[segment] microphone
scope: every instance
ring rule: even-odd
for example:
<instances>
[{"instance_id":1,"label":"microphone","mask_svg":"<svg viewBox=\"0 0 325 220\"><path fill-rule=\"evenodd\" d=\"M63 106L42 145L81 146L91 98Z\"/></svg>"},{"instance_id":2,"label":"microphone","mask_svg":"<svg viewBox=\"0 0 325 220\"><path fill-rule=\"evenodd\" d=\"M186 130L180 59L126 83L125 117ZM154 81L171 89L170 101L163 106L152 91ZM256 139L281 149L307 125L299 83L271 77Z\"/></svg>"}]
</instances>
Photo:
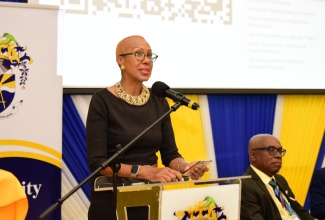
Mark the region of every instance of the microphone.
<instances>
[{"instance_id":1,"label":"microphone","mask_svg":"<svg viewBox=\"0 0 325 220\"><path fill-rule=\"evenodd\" d=\"M152 87L152 92L159 97L163 98L166 97L170 98L171 99L175 102L180 102L181 104L186 106L194 110L196 110L200 108L199 104L187 98L182 94L178 92L171 90L169 86L162 82L158 81L154 83Z\"/></svg>"}]
</instances>

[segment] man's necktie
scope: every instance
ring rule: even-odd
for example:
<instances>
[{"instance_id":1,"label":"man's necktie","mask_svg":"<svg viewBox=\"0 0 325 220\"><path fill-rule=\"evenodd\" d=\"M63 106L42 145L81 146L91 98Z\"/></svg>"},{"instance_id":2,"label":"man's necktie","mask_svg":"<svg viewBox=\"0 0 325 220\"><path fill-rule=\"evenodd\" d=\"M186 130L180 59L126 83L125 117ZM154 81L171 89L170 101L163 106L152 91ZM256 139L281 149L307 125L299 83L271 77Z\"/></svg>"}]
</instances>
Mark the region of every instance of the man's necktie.
<instances>
[{"instance_id":1,"label":"man's necktie","mask_svg":"<svg viewBox=\"0 0 325 220\"><path fill-rule=\"evenodd\" d=\"M279 200L281 203L283 208L287 208L285 209L289 212L291 216L295 216L299 217L298 216L287 201L285 200L283 195L279 189L279 188L275 181L273 179L269 182L269 186L270 184L274 190L274 192L276 196Z\"/></svg>"}]
</instances>

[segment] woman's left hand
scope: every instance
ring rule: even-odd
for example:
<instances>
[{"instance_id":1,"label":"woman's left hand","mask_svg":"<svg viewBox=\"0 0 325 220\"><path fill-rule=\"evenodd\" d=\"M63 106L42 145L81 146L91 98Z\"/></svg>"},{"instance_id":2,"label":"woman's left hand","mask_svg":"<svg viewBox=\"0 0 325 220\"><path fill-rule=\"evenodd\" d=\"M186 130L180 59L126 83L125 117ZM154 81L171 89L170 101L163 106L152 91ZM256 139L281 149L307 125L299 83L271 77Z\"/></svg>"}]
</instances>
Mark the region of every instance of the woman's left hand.
<instances>
[{"instance_id":1,"label":"woman's left hand","mask_svg":"<svg viewBox=\"0 0 325 220\"><path fill-rule=\"evenodd\" d=\"M205 172L209 171L208 167L204 166L200 166L202 167L195 167L190 170L188 176L189 174L189 177L193 180L197 180L201 178L204 174Z\"/></svg>"}]
</instances>

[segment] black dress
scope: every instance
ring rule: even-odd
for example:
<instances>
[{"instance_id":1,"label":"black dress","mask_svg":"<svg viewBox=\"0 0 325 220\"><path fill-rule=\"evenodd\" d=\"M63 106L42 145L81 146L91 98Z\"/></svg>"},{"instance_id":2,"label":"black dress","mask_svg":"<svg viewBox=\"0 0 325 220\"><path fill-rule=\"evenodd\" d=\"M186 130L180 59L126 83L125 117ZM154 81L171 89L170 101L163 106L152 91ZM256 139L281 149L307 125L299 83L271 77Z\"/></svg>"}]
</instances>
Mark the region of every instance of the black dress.
<instances>
[{"instance_id":1,"label":"black dress","mask_svg":"<svg viewBox=\"0 0 325 220\"><path fill-rule=\"evenodd\" d=\"M148 102L142 106L133 106L120 99L115 96L105 88L98 91L92 97L89 108L86 126L88 161L91 172L97 169L106 160L116 152L116 146L120 144L123 147L156 121L169 110L169 106L166 100L158 97L151 93ZM164 166L168 166L172 160L181 156L178 151L170 118L168 115L167 117L155 126L124 153L119 159L119 163L143 165L152 165L156 164L158 159L156 153L160 151L162 162ZM112 191L103 191L95 192L92 187L90 206L88 216L88 220L109 219L113 219L113 195Z\"/></svg>"}]
</instances>

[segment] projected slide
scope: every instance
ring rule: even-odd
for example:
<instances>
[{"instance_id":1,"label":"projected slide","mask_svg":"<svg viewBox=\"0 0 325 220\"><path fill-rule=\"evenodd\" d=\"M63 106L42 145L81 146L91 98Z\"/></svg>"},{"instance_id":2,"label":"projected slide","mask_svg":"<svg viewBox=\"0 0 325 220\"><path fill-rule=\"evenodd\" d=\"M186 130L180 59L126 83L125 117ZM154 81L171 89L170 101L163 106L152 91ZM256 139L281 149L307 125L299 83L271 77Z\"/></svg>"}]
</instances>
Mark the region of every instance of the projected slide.
<instances>
[{"instance_id":1,"label":"projected slide","mask_svg":"<svg viewBox=\"0 0 325 220\"><path fill-rule=\"evenodd\" d=\"M325 0L213 0L172 1L168 0L126 1L111 0L57 1L36 0L28 2L43 4L54 4L61 5L65 9L63 43L61 44L63 53L62 66L63 85L67 88L74 87L80 88L87 87L107 87L120 80L120 72L115 61L115 47L119 40L127 36L138 34L144 36L150 44L154 52L160 56L154 64L152 78L145 84L150 87L156 81L162 81L174 88L214 89L231 88L296 89L325 89Z\"/></svg>"}]
</instances>

